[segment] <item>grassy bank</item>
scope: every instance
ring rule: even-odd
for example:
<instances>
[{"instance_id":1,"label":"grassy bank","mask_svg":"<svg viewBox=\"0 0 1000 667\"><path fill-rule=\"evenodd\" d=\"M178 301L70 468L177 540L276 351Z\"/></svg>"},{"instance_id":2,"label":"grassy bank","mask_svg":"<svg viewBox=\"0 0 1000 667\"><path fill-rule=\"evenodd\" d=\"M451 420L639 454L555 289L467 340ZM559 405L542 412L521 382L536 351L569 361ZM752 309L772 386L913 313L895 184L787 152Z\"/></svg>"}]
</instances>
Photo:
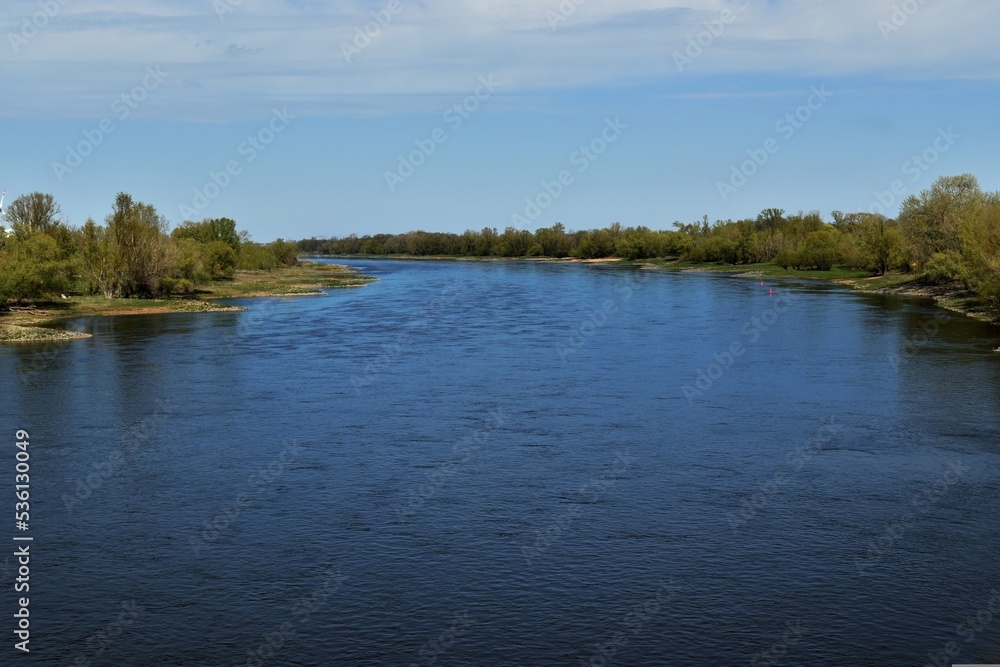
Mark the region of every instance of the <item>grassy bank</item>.
<instances>
[{"instance_id":1,"label":"grassy bank","mask_svg":"<svg viewBox=\"0 0 1000 667\"><path fill-rule=\"evenodd\" d=\"M320 295L324 289L360 287L376 279L358 274L352 269L341 265L321 264L313 262L302 262L297 266L269 271L238 271L233 281L217 281L198 295L204 299L219 299L259 297Z\"/></svg>"},{"instance_id":2,"label":"grassy bank","mask_svg":"<svg viewBox=\"0 0 1000 667\"><path fill-rule=\"evenodd\" d=\"M374 280L343 266L303 262L297 266L269 271L239 271L232 281L217 281L199 288L194 294L163 299L119 299L88 295L72 294L55 302L43 302L21 306L11 306L9 312L0 312L0 343L15 342L59 341L90 337L86 334L67 331L58 326L65 320L81 317L110 316L183 312L220 312L245 310L236 306L219 303L218 300L254 297L285 297L323 294L322 289L360 287Z\"/></svg>"}]
</instances>

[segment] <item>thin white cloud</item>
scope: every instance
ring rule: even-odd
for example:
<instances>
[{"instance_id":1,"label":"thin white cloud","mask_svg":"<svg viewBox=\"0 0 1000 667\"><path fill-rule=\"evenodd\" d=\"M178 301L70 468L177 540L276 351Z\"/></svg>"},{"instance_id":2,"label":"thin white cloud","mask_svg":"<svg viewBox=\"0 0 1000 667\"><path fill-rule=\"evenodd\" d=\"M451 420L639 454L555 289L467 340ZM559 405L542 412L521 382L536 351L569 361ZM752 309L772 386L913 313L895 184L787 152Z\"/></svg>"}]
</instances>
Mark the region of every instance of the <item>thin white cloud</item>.
<instances>
[{"instance_id":1,"label":"thin white cloud","mask_svg":"<svg viewBox=\"0 0 1000 667\"><path fill-rule=\"evenodd\" d=\"M723 11L742 4L723 0L636 0L626 3L609 0L476 0L400 1L402 9L348 64L341 51L380 10L385 18L389 1L328 4L306 0L137 0L123 13L118 3L89 0L64 0L55 16L44 16L37 0L12 0L5 6L0 57L5 102L0 113L9 117L99 117L114 98L138 85L146 65L160 65L170 76L135 113L146 117L211 120L256 115L281 102L313 114L377 113L421 109L439 96L467 94L480 74L495 73L507 95L606 87L741 73L829 76L873 75L902 78L998 78L1000 66L992 32L1000 22L1000 4L971 0L926 4L889 34L878 23L893 20L894 0L754 0L680 73L673 57Z\"/></svg>"}]
</instances>

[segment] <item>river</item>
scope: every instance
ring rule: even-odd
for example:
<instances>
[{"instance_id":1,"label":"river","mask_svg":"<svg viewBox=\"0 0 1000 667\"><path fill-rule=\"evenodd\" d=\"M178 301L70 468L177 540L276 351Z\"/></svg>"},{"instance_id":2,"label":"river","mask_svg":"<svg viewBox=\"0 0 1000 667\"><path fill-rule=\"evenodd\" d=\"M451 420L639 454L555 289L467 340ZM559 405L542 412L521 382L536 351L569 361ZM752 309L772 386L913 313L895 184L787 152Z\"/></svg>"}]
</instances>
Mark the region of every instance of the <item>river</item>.
<instances>
[{"instance_id":1,"label":"river","mask_svg":"<svg viewBox=\"0 0 1000 667\"><path fill-rule=\"evenodd\" d=\"M24 665L494 665L899 665L1000 662L1000 353L1000 330L914 299L858 294L830 284L553 263L341 260L380 281L320 297L241 300L248 312L93 318L67 323L94 336L86 341L0 347L5 480L13 481L16 429L31 433L31 656ZM13 644L15 597L6 583L4 636ZM17 558L6 556L4 580L14 582Z\"/></svg>"}]
</instances>

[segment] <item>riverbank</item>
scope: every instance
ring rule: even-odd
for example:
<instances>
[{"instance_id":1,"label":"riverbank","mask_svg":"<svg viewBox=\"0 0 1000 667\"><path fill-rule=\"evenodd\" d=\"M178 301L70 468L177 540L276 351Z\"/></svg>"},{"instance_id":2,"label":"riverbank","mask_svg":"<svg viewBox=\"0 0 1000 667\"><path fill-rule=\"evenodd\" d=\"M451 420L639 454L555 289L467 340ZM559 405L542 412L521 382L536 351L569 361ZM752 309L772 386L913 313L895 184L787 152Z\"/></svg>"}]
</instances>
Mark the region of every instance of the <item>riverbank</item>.
<instances>
[{"instance_id":1,"label":"riverbank","mask_svg":"<svg viewBox=\"0 0 1000 667\"><path fill-rule=\"evenodd\" d=\"M125 299L73 294L57 302L38 303L25 306L12 306L8 312L0 313L0 343L11 343L71 340L90 337L89 335L65 330L59 326L67 320L82 317L161 314L179 312L229 312L247 309L218 302L226 299L245 298L311 296L322 295L325 289L360 287L376 279L360 274L346 266L303 262L297 266L267 271L238 271L232 281L216 281L198 288L193 294L162 299Z\"/></svg>"}]
</instances>

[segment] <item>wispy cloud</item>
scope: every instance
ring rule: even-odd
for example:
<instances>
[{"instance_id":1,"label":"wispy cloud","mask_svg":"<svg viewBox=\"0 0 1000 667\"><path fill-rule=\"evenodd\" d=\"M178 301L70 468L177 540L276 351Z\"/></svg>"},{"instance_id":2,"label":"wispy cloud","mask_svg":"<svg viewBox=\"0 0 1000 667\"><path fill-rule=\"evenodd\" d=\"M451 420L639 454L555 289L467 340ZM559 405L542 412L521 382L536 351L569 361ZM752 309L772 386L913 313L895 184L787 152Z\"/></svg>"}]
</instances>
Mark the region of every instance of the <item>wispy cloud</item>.
<instances>
[{"instance_id":1,"label":"wispy cloud","mask_svg":"<svg viewBox=\"0 0 1000 667\"><path fill-rule=\"evenodd\" d=\"M69 0L40 26L30 24L40 5L33 0L12 0L6 4L0 72L5 82L5 102L0 114L9 117L89 117L101 115L109 100L128 89L145 66L158 63L172 72L171 82L141 112L148 117L171 119L228 119L234 112L253 116L281 101L318 116L421 110L420 97L461 93L483 72L494 72L504 83L505 94L514 96L541 90L568 90L737 73L842 76L865 74L903 78L998 78L1000 57L993 46L992 28L1000 23L1000 5L969 0L925 4L887 39L878 22L890 18L897 3L890 0L844 0L835 4L820 0L754 0L691 69L679 74L671 56L721 12L738 4L721 0L588 0L554 30L545 13L559 11L558 0L437 0L433 3L401 0L402 10L364 53L346 63L340 47L389 3L373 1L327 4L306 0L242 0L221 16L209 0L138 0L125 13L114 3L95 0Z\"/></svg>"}]
</instances>

